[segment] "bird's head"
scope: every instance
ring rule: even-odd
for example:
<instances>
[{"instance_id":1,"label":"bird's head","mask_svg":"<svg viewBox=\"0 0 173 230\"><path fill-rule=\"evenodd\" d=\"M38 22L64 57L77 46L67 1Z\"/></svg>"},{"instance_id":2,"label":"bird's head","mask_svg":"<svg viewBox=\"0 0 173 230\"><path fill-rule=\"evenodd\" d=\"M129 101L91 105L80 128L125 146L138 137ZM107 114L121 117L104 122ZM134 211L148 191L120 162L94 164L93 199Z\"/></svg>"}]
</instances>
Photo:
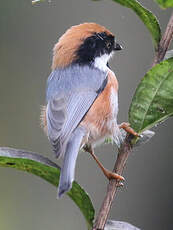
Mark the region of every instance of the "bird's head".
<instances>
[{"instance_id":1,"label":"bird's head","mask_svg":"<svg viewBox=\"0 0 173 230\"><path fill-rule=\"evenodd\" d=\"M104 71L107 67L108 61L112 55L114 51L123 49L115 40L115 36L108 30L104 27L95 23L84 23L72 27L65 32L54 47L54 53L53 58L52 69L68 67L67 66L77 63L80 65L92 65Z\"/></svg>"}]
</instances>

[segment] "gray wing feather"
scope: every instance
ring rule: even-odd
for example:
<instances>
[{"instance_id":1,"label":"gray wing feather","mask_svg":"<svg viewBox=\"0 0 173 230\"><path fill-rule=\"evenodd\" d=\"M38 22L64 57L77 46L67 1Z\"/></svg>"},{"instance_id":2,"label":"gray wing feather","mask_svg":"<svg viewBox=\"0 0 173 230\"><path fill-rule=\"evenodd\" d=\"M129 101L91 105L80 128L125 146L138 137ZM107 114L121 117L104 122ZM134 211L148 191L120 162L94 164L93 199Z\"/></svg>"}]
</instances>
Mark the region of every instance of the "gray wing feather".
<instances>
[{"instance_id":1,"label":"gray wing feather","mask_svg":"<svg viewBox=\"0 0 173 230\"><path fill-rule=\"evenodd\" d=\"M67 138L67 136L71 134L72 130L74 130L77 126L78 124L86 113L90 107L97 96L98 95L94 92L82 92L78 93L75 93L73 94L68 102L67 109L68 118L62 127L62 134L63 132L62 140Z\"/></svg>"},{"instance_id":2,"label":"gray wing feather","mask_svg":"<svg viewBox=\"0 0 173 230\"><path fill-rule=\"evenodd\" d=\"M107 79L107 75L103 72L95 68L85 67L81 67L77 65L74 67L70 67L63 69L53 71L50 76L48 80L47 97L48 104L47 109L47 119L48 135L51 143L52 143L54 151L57 157L61 156L65 151L67 143L72 133L78 125L93 103L101 91L105 84L105 80Z\"/></svg>"},{"instance_id":3,"label":"gray wing feather","mask_svg":"<svg viewBox=\"0 0 173 230\"><path fill-rule=\"evenodd\" d=\"M63 126L65 119L65 103L64 98L57 98L53 100L51 100L49 101L47 107L47 125L49 137L50 139L54 140L58 138L60 134L62 126Z\"/></svg>"}]
</instances>

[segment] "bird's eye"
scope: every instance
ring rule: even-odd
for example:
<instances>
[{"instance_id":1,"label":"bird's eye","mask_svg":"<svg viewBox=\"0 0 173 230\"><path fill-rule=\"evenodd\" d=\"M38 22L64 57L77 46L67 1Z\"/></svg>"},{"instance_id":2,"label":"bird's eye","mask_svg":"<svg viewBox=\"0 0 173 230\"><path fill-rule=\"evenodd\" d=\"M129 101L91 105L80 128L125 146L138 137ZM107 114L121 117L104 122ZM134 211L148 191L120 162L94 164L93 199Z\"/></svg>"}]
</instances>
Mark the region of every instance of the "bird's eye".
<instances>
[{"instance_id":1,"label":"bird's eye","mask_svg":"<svg viewBox=\"0 0 173 230\"><path fill-rule=\"evenodd\" d=\"M112 45L111 42L107 42L106 45L107 48L110 49Z\"/></svg>"}]
</instances>

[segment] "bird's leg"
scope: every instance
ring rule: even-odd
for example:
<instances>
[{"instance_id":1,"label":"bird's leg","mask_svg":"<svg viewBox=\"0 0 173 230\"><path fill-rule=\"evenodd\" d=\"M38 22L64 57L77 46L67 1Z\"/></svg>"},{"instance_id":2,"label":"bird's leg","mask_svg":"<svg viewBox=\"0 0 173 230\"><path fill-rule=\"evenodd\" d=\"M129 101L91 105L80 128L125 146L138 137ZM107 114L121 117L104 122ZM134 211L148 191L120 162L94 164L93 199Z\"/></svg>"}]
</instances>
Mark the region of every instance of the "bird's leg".
<instances>
[{"instance_id":1,"label":"bird's leg","mask_svg":"<svg viewBox=\"0 0 173 230\"><path fill-rule=\"evenodd\" d=\"M120 130L122 128L123 129L128 133L133 135L137 137L140 137L140 135L131 128L129 123L125 122L124 122L119 125Z\"/></svg>"},{"instance_id":2,"label":"bird's leg","mask_svg":"<svg viewBox=\"0 0 173 230\"><path fill-rule=\"evenodd\" d=\"M116 173L110 171L105 168L104 167L97 157L94 153L94 151L91 146L85 146L84 149L86 151L91 154L91 155L94 159L104 174L109 180L111 179L115 179L119 181L123 181L125 180L124 177L123 177L120 175ZM124 184L120 183L118 184L121 186Z\"/></svg>"}]
</instances>

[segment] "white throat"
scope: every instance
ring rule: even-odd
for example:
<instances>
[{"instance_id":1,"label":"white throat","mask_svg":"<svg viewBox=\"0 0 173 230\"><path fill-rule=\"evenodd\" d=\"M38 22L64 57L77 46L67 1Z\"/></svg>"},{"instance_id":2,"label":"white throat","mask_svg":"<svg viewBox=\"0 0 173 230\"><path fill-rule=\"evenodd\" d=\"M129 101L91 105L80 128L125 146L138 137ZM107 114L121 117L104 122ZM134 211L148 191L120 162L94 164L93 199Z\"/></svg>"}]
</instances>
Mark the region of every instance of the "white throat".
<instances>
[{"instance_id":1,"label":"white throat","mask_svg":"<svg viewBox=\"0 0 173 230\"><path fill-rule=\"evenodd\" d=\"M102 71L107 72L109 69L107 65L107 63L111 57L112 55L111 54L107 55L109 54L105 54L99 57L96 57L94 62L94 66Z\"/></svg>"}]
</instances>

